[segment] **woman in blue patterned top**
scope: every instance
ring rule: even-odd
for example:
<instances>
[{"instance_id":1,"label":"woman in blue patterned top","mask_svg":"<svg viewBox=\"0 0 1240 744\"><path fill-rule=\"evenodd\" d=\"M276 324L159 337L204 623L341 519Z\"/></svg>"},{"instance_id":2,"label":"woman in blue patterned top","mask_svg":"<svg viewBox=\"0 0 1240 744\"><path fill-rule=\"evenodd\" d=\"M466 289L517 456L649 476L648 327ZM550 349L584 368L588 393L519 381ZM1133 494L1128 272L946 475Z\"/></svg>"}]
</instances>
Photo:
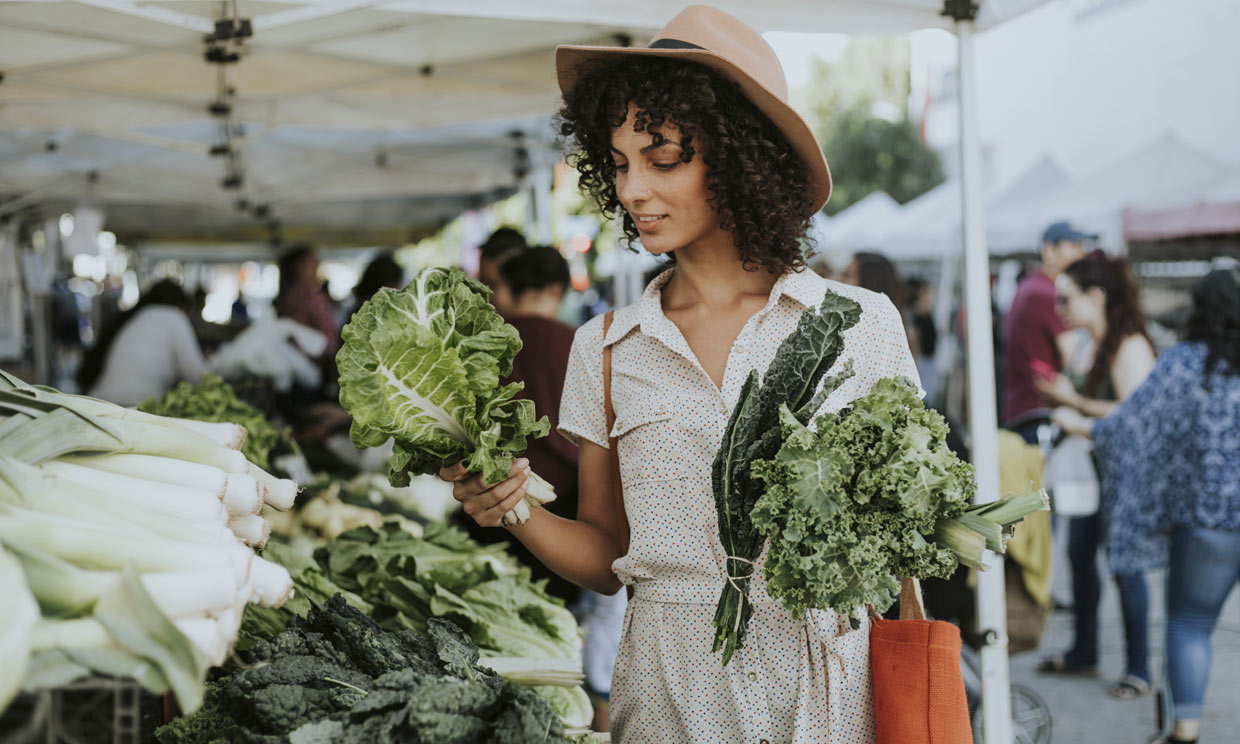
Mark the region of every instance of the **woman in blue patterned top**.
<instances>
[{"instance_id":1,"label":"woman in blue patterned top","mask_svg":"<svg viewBox=\"0 0 1240 744\"><path fill-rule=\"evenodd\" d=\"M1168 679L1175 715L1172 737L1153 740L1170 744L1196 742L1211 660L1210 639L1223 604L1240 577L1240 269L1216 270L1199 281L1193 289L1194 306L1185 341L1160 356L1148 379L1107 417L1096 421L1071 410L1056 411L1055 421L1064 429L1094 438L1104 476L1125 482L1113 507L1106 544L1111 565L1146 570L1167 567L1167 653Z\"/></svg>"}]
</instances>

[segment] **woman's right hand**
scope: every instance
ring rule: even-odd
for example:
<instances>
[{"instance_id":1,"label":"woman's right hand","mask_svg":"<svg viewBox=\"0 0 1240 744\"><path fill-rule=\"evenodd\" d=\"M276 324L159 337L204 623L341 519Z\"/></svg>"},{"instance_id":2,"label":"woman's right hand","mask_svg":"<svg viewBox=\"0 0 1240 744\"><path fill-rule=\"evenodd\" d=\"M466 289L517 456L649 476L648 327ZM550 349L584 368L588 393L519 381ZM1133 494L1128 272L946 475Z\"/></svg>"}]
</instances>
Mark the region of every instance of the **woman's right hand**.
<instances>
[{"instance_id":1,"label":"woman's right hand","mask_svg":"<svg viewBox=\"0 0 1240 744\"><path fill-rule=\"evenodd\" d=\"M529 485L529 461L523 458L514 462L508 478L500 483L488 485L483 481L482 475L469 473L460 463L441 469L438 476L443 480L453 483L453 496L462 506L464 512L478 524L485 527L501 526L502 516L514 508L527 492Z\"/></svg>"}]
</instances>

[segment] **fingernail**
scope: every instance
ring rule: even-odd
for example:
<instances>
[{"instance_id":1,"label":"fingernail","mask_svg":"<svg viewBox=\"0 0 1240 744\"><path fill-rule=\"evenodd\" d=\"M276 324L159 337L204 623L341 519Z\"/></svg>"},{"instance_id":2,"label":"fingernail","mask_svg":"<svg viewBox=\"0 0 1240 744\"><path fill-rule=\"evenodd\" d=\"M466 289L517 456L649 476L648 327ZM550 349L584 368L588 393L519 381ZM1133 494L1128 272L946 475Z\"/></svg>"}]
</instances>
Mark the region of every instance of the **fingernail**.
<instances>
[{"instance_id":1,"label":"fingernail","mask_svg":"<svg viewBox=\"0 0 1240 744\"><path fill-rule=\"evenodd\" d=\"M516 461L517 466L523 469L528 469L529 465L529 460L525 458L521 458Z\"/></svg>"}]
</instances>

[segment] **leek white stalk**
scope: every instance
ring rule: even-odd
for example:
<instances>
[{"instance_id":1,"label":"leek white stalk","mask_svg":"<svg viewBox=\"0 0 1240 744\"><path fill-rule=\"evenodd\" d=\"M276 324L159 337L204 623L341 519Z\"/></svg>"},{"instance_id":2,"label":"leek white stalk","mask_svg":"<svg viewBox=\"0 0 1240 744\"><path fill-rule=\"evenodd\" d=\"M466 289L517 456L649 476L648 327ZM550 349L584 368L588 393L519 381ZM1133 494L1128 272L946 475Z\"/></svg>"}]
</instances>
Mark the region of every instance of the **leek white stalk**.
<instances>
[{"instance_id":1,"label":"leek white stalk","mask_svg":"<svg viewBox=\"0 0 1240 744\"><path fill-rule=\"evenodd\" d=\"M263 490L263 497L264 503L277 510L286 511L294 505L297 492L297 484L291 480L276 478L261 468L247 461L247 466L246 470L234 472L246 472L256 480L258 484Z\"/></svg>"},{"instance_id":2,"label":"leek white stalk","mask_svg":"<svg viewBox=\"0 0 1240 744\"><path fill-rule=\"evenodd\" d=\"M148 425L189 430L230 449L239 450L247 437L245 429L237 424L202 422L154 415L116 405L96 398L63 393L50 388L31 386L10 377L10 383L17 382L10 390L41 402L68 408L87 416L95 416Z\"/></svg>"},{"instance_id":3,"label":"leek white stalk","mask_svg":"<svg viewBox=\"0 0 1240 744\"><path fill-rule=\"evenodd\" d=\"M173 458L136 454L101 454L103 455L65 456L59 460L82 466L169 484L205 490L224 498L229 475L218 468Z\"/></svg>"},{"instance_id":4,"label":"leek white stalk","mask_svg":"<svg viewBox=\"0 0 1240 744\"><path fill-rule=\"evenodd\" d=\"M292 596L293 588L293 581L288 571L285 567L268 560L255 556L252 563L250 581L253 592L253 601L261 606L274 609L280 607Z\"/></svg>"},{"instance_id":5,"label":"leek white stalk","mask_svg":"<svg viewBox=\"0 0 1240 744\"><path fill-rule=\"evenodd\" d=\"M46 613L51 616L69 616L88 612L101 595L115 587L122 578L121 572L83 569L55 556L39 551L34 545L14 545L9 547L20 562L35 596ZM170 617L191 617L232 607L237 589L232 572L226 569L200 571L147 573L139 576L143 586L164 614Z\"/></svg>"},{"instance_id":6,"label":"leek white stalk","mask_svg":"<svg viewBox=\"0 0 1240 744\"><path fill-rule=\"evenodd\" d=\"M120 570L132 563L139 572L190 571L229 568L238 586L249 579L250 565L256 558L252 550L239 543L209 545L180 542L145 530L104 527L23 509L5 507L0 512L0 542L21 545L36 541L40 549L83 567L108 570Z\"/></svg>"},{"instance_id":7,"label":"leek white stalk","mask_svg":"<svg viewBox=\"0 0 1240 744\"><path fill-rule=\"evenodd\" d=\"M225 511L224 506L219 498L208 491L162 483L107 471L101 471L62 461L52 461L41 464L40 468L46 472L131 502L138 506L192 522L221 521Z\"/></svg>"},{"instance_id":8,"label":"leek white stalk","mask_svg":"<svg viewBox=\"0 0 1240 744\"><path fill-rule=\"evenodd\" d=\"M223 502L230 515L237 516L243 516L251 514L258 514L262 509L264 502L261 489L254 478L248 474L230 473L225 475L225 491L223 497Z\"/></svg>"},{"instance_id":9,"label":"leek white stalk","mask_svg":"<svg viewBox=\"0 0 1240 744\"><path fill-rule=\"evenodd\" d=\"M200 651L204 654L212 666L219 666L227 659L235 634L230 637L217 620L203 616L194 618L179 618L172 621L175 627Z\"/></svg>"},{"instance_id":10,"label":"leek white stalk","mask_svg":"<svg viewBox=\"0 0 1240 744\"><path fill-rule=\"evenodd\" d=\"M0 544L0 592L4 597L5 610L0 613L0 704L0 711L4 710L18 691L25 677L31 651L31 636L40 614L35 598L30 591L24 571L19 561Z\"/></svg>"},{"instance_id":11,"label":"leek white stalk","mask_svg":"<svg viewBox=\"0 0 1240 744\"><path fill-rule=\"evenodd\" d=\"M270 525L261 517L257 515L250 515L236 518L229 521L229 528L236 537L250 546L261 549L265 546L271 531Z\"/></svg>"},{"instance_id":12,"label":"leek white stalk","mask_svg":"<svg viewBox=\"0 0 1240 744\"><path fill-rule=\"evenodd\" d=\"M219 507L214 517L208 521L192 522L182 519L168 519L164 515L135 508L131 501L119 498L0 455L0 502L28 508L40 512L61 515L73 521L84 521L125 530L143 529L163 537L197 543L229 543L236 538L226 529L223 508Z\"/></svg>"}]
</instances>

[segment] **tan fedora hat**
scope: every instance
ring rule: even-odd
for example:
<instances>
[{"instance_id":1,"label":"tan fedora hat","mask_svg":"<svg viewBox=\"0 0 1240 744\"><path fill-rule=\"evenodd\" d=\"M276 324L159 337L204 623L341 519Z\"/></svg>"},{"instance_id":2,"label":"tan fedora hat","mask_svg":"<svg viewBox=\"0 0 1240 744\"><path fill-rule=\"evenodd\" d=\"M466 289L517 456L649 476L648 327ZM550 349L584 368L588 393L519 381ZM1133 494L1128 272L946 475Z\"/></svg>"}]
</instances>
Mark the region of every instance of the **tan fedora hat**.
<instances>
[{"instance_id":1,"label":"tan fedora hat","mask_svg":"<svg viewBox=\"0 0 1240 744\"><path fill-rule=\"evenodd\" d=\"M810 188L816 213L827 203L831 189L831 178L827 162L812 130L789 104L786 79L776 53L758 32L740 20L718 9L702 5L686 7L669 22L646 48L577 46L565 45L556 48L556 62L559 85L562 92L569 93L588 70L591 62L625 55L675 58L698 63L710 68L737 84L746 97L776 125L810 170Z\"/></svg>"}]
</instances>

